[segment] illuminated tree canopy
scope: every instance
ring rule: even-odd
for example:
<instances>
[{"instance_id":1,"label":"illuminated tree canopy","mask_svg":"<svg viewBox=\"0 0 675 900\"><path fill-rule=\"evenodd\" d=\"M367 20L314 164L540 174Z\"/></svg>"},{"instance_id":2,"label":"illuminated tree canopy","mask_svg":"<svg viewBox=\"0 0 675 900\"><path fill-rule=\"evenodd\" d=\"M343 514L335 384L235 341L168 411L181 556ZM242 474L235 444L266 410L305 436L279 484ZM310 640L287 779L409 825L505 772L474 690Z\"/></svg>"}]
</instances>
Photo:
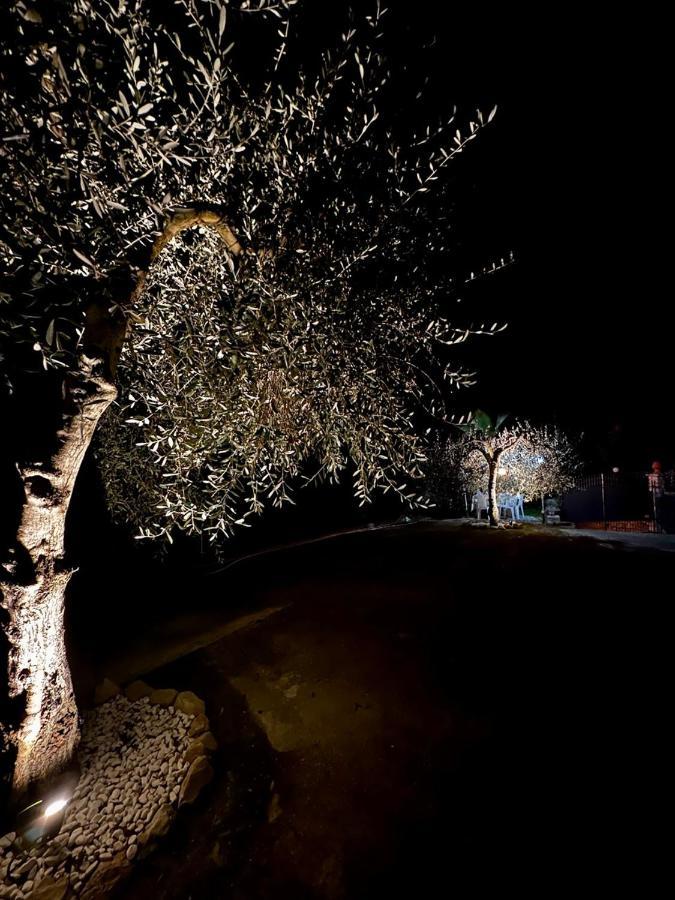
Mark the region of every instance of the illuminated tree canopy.
<instances>
[{"instance_id":1,"label":"illuminated tree canopy","mask_svg":"<svg viewBox=\"0 0 675 900\"><path fill-rule=\"evenodd\" d=\"M495 334L499 325L449 321L450 300L478 276L456 269L447 168L491 119L495 110L457 122L453 111L444 120L412 129L399 101L403 72L391 72L379 47L384 12L377 2L340 36L338 46L305 70L286 63L294 0L55 0L31 3L14 0L1 8L0 246L0 383L13 416L32 419L30 429L10 428L18 504L13 544L0 570L9 644L8 685L19 719L5 734L18 752L13 786L18 791L67 762L77 741L77 713L63 640L63 603L70 574L64 543L66 514L81 463L106 412L98 453L112 511L148 536L169 536L175 528L219 538L267 502L282 503L301 479L332 478L352 464L356 496L366 503L375 490L394 491L411 504L424 500L409 484L419 475L423 454L417 419L423 411L443 417L447 389L470 381L451 349L474 333ZM238 38L255 51L256 72L246 75Z\"/></svg>"},{"instance_id":2,"label":"illuminated tree canopy","mask_svg":"<svg viewBox=\"0 0 675 900\"><path fill-rule=\"evenodd\" d=\"M438 377L457 387L470 379L443 349L489 327L449 323L445 315L459 278L451 269L450 219L444 211L446 166L487 123L481 111L459 131L453 117L415 134L396 133L380 116L378 102L388 92L391 73L377 47L381 10L343 34L338 49L324 54L318 74L274 81L289 24L275 5L269 9L281 21L278 49L270 58L268 78L247 86L229 66L220 3L179 0L175 7L189 24L181 32L158 26L142 0L120 6L77 0L69 23L53 20L56 32L75 27L81 35L76 46L30 49L25 59L35 71L35 103L13 113L17 142L40 140L41 153L19 153L6 172L18 213L6 260L18 274L30 267L37 286L22 296L25 314L38 310L27 337L48 365L70 366L79 335L80 292L112 275L152 242L165 216L198 203L226 212L235 256L216 231L185 231L163 245L133 305L132 325L120 364L121 393L104 426L99 455L112 511L149 535L170 534L172 528L224 534L267 501L283 503L297 479L333 478L352 461L356 496L365 503L375 489L398 492L410 504L423 499L406 485L420 476L423 449L412 420L420 406L439 412ZM70 274L79 280L71 306L44 304L44 284ZM111 76L103 60L118 60L119 89L111 104L106 98Z\"/></svg>"},{"instance_id":3,"label":"illuminated tree canopy","mask_svg":"<svg viewBox=\"0 0 675 900\"><path fill-rule=\"evenodd\" d=\"M559 428L548 426L535 426L529 423L523 423L509 429L509 433L520 432L517 442L500 455L498 473L500 490L511 493L521 493L526 501L552 493L560 493L574 484L574 475L578 468L578 456L574 445ZM484 456L477 450L460 446L465 442L461 439L450 442L449 461L451 466L456 465L464 489L472 493L478 489L487 490L488 466Z\"/></svg>"},{"instance_id":4,"label":"illuminated tree canopy","mask_svg":"<svg viewBox=\"0 0 675 900\"><path fill-rule=\"evenodd\" d=\"M579 459L575 445L561 429L553 426L542 426L519 420L509 422L506 416L497 418L494 423L483 411L477 411L468 424L457 429L446 439L435 443L428 479L428 492L434 500L442 502L459 493L473 494L477 490L487 491L496 505L496 492L521 493L525 500L561 492L572 486L579 467ZM499 519L496 511L493 525Z\"/></svg>"}]
</instances>

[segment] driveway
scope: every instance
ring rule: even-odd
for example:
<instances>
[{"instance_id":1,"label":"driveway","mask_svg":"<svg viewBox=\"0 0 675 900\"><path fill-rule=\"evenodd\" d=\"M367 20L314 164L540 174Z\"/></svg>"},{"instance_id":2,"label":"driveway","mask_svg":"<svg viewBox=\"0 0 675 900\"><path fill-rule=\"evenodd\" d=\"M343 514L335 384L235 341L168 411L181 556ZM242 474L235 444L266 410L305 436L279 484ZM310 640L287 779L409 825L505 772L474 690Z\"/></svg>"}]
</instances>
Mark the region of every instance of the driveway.
<instances>
[{"instance_id":1,"label":"driveway","mask_svg":"<svg viewBox=\"0 0 675 900\"><path fill-rule=\"evenodd\" d=\"M482 896L486 891L546 897L582 890L605 890L613 876L612 859L623 861L636 809L632 786L639 757L638 721L660 697L656 689L644 698L645 665L666 638L660 627L663 604L655 585L672 574L672 556L653 551L618 552L594 541L572 540L543 533L499 532L429 523L390 531L356 534L247 561L212 580L226 598L248 596L249 612L231 629L226 604L211 609L211 630L202 634L203 647L145 675L156 686L194 689L205 698L219 744L217 780L196 808L183 815L165 847L137 868L120 897L336 900L340 898ZM127 661L117 673L139 674Z\"/></svg>"}]
</instances>

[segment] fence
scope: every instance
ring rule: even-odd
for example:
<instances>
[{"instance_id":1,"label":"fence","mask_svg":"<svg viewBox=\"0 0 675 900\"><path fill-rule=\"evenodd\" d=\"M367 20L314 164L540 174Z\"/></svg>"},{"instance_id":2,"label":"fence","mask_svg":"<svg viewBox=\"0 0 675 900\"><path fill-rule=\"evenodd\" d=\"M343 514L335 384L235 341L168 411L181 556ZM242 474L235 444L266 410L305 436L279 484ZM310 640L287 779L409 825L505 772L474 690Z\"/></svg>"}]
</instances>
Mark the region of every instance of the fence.
<instances>
[{"instance_id":1,"label":"fence","mask_svg":"<svg viewBox=\"0 0 675 900\"><path fill-rule=\"evenodd\" d=\"M572 488L564 495L562 513L564 518L575 523L576 527L622 531L658 533L671 530L675 521L675 473L669 472L664 474L658 490L653 490L648 474L641 472L618 473L612 472L580 477Z\"/></svg>"}]
</instances>

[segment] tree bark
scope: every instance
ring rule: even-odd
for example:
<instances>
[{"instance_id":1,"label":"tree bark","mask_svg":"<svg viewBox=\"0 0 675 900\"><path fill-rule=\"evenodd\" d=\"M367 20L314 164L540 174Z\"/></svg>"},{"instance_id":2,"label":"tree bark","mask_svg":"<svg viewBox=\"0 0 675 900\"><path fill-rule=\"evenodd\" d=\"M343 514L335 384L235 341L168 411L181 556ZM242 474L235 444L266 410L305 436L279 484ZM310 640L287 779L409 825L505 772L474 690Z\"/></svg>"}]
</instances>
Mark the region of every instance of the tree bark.
<instances>
[{"instance_id":1,"label":"tree bark","mask_svg":"<svg viewBox=\"0 0 675 900\"><path fill-rule=\"evenodd\" d=\"M498 454L487 459L488 465L488 516L490 526L497 526L500 520L498 503L497 502L497 478Z\"/></svg>"},{"instance_id":2,"label":"tree bark","mask_svg":"<svg viewBox=\"0 0 675 900\"><path fill-rule=\"evenodd\" d=\"M79 738L78 716L65 646L64 623L65 592L72 574L65 560L65 520L79 470L101 416L116 396L116 388L104 374L102 360L82 355L79 371L67 373L64 379L63 412L56 451L47 458L17 465L24 495L16 539L1 573L2 603L7 612L8 666L8 693L10 698L21 698L19 723L10 728L9 739L16 749L12 785L13 796L20 796L34 783L63 769L71 759Z\"/></svg>"},{"instance_id":3,"label":"tree bark","mask_svg":"<svg viewBox=\"0 0 675 900\"><path fill-rule=\"evenodd\" d=\"M57 449L17 463L23 494L16 537L6 560L0 561L0 605L5 609L7 647L7 693L15 713L13 721L0 724L0 735L15 751L11 792L15 800L35 784L59 772L70 763L79 740L79 719L66 651L64 627L65 593L73 571L65 560L65 519L80 468L102 415L116 397L115 372L128 327L125 310L94 303L88 308L78 366L64 375L60 425L55 441L46 441ZM136 285L124 308L131 308L144 290L148 267L175 235L199 223L219 233L229 253L237 257L243 250L221 213L207 205L176 211L168 220L152 248L147 266L137 274Z\"/></svg>"}]
</instances>

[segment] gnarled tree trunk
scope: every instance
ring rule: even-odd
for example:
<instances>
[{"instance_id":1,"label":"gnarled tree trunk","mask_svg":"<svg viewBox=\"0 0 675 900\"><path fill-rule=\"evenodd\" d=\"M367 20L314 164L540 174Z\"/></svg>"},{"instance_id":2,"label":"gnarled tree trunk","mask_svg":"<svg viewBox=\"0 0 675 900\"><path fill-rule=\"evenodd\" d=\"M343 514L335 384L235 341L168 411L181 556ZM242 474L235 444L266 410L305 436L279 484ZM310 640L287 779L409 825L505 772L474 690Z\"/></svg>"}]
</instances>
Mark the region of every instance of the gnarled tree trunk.
<instances>
[{"instance_id":1,"label":"gnarled tree trunk","mask_svg":"<svg viewBox=\"0 0 675 900\"><path fill-rule=\"evenodd\" d=\"M16 539L2 573L2 602L8 617L6 632L8 643L8 693L10 698L23 698L20 722L9 736L16 750L12 787L15 797L21 794L32 784L65 767L71 759L79 737L78 716L65 646L64 625L65 594L72 572L66 563L64 542L66 516L78 473L100 418L116 395L115 386L104 376L102 360L81 356L79 371L65 374L63 407L56 451L47 458L17 465L24 493Z\"/></svg>"}]
</instances>

